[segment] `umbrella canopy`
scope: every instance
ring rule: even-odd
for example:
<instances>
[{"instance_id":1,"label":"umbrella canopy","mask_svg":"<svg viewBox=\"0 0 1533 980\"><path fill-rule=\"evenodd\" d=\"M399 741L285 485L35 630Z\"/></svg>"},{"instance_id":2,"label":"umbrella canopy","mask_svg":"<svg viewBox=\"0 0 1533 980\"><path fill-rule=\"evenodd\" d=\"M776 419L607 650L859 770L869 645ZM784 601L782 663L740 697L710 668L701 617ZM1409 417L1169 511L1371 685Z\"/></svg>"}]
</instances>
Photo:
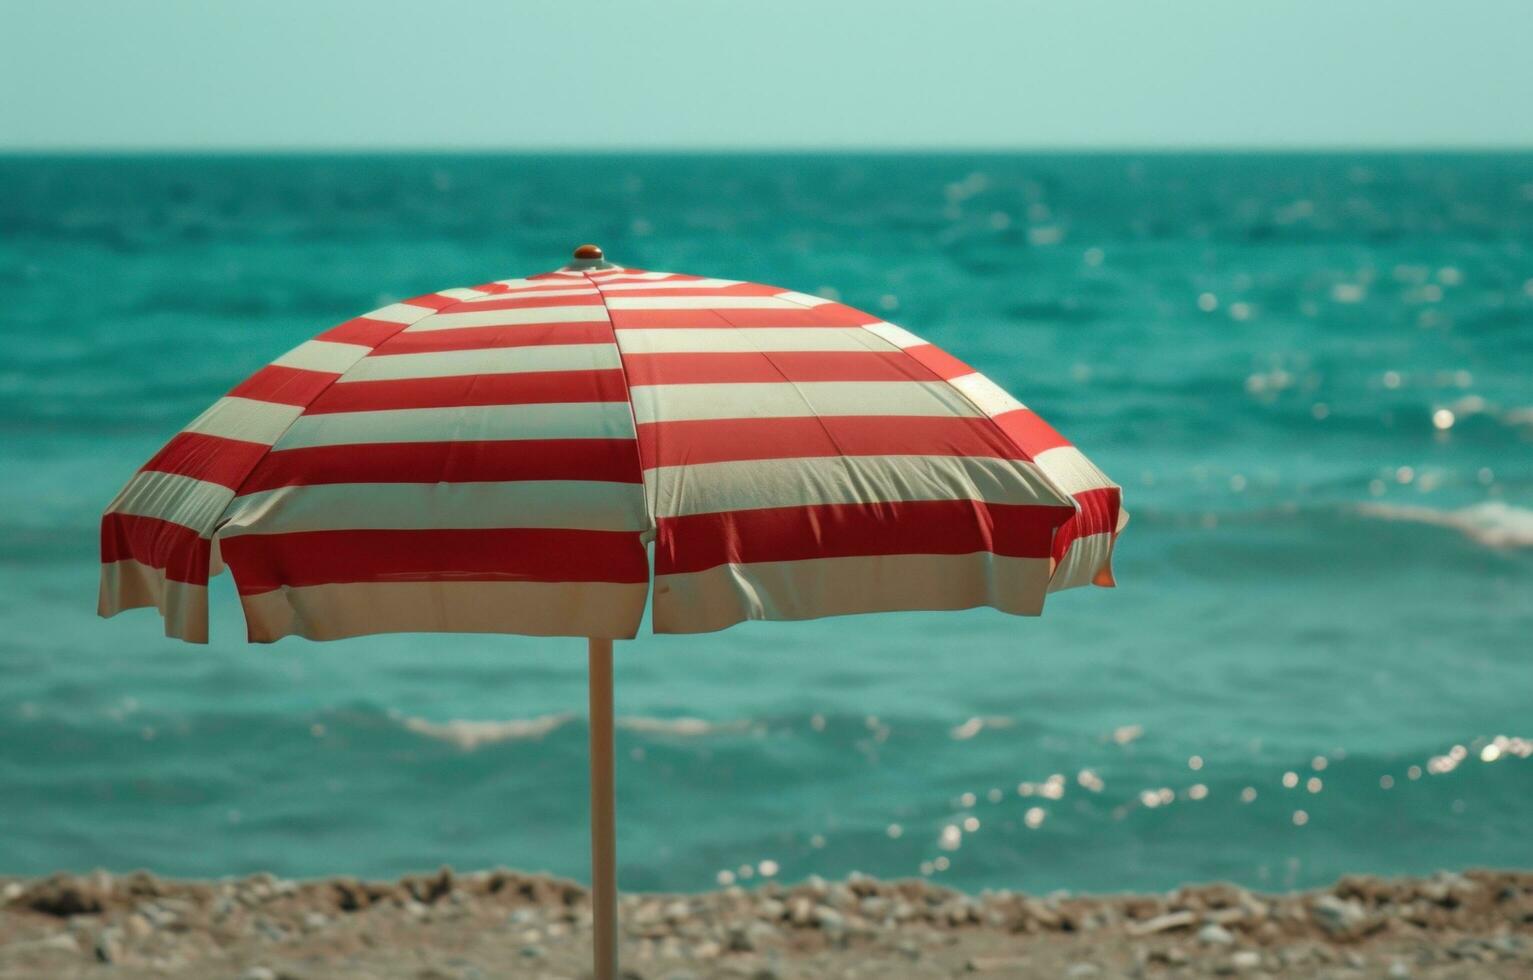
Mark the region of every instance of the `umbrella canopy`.
<instances>
[{"instance_id":1,"label":"umbrella canopy","mask_svg":"<svg viewBox=\"0 0 1533 980\"><path fill-rule=\"evenodd\" d=\"M970 366L883 319L824 298L753 283L617 267L589 248L559 271L422 295L346 321L288 352L235 387L156 453L110 505L102 521L101 615L155 605L170 637L207 640L206 581L226 565L232 570L253 641L296 635L324 640L377 632L450 631L623 638L636 634L652 579L647 545L653 541L653 627L658 633L713 631L747 619L790 620L861 612L991 606L1014 614L1039 614L1048 591L1092 583L1109 585L1112 544L1125 519L1117 486L1036 414Z\"/></svg>"}]
</instances>

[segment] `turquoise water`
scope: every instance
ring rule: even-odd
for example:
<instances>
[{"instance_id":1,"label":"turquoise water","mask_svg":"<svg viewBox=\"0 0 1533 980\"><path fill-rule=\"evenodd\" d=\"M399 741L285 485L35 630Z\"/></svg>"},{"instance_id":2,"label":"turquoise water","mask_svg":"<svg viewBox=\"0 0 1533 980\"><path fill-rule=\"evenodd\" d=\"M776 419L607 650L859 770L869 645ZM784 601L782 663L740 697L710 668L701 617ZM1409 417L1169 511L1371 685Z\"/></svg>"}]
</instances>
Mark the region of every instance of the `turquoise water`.
<instances>
[{"instance_id":1,"label":"turquoise water","mask_svg":"<svg viewBox=\"0 0 1533 980\"><path fill-rule=\"evenodd\" d=\"M757 280L836 296L909 327L986 371L1040 411L1123 484L1133 520L1115 562L1121 588L1057 594L1041 620L982 611L749 625L702 637L643 637L618 649L620 884L627 889L703 889L731 876L922 875L960 887L1147 889L1216 877L1282 889L1353 871L1412 872L1480 864L1532 866L1533 700L1533 156L1099 156L537 157L0 159L0 873L146 867L168 874L388 875L435 866L509 866L585 875L584 646L577 640L420 636L247 648L228 579L215 580L212 645L204 649L165 641L152 611L95 619L96 515L138 464L207 403L277 353L347 316L414 293L550 269L585 239L630 265Z\"/></svg>"}]
</instances>

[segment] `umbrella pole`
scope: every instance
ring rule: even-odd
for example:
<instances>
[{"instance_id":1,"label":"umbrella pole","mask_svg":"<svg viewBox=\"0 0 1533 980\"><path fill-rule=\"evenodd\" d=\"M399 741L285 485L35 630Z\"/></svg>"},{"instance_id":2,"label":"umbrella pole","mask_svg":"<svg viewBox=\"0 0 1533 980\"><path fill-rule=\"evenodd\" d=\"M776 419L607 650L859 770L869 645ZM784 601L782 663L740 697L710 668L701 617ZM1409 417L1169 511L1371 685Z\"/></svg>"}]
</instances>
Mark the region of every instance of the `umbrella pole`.
<instances>
[{"instance_id":1,"label":"umbrella pole","mask_svg":"<svg viewBox=\"0 0 1533 980\"><path fill-rule=\"evenodd\" d=\"M617 980L617 894L616 890L614 736L613 712L612 639L590 638L588 642L589 676L590 788L591 805L593 946L595 980Z\"/></svg>"}]
</instances>

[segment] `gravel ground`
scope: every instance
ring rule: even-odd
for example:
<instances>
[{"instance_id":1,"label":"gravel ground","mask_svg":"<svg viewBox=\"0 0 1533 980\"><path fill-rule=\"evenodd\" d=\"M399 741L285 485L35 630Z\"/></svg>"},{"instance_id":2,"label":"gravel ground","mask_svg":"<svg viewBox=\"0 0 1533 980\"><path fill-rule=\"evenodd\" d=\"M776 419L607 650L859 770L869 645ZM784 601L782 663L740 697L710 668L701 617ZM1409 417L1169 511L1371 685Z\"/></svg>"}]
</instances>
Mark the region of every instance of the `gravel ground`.
<instances>
[{"instance_id":1,"label":"gravel ground","mask_svg":"<svg viewBox=\"0 0 1533 980\"><path fill-rule=\"evenodd\" d=\"M1227 884L1191 886L1160 895L1088 896L989 892L973 897L918 880L887 882L865 878L688 895L625 895L621 911L625 976L647 980L996 977L1099 978L1267 975L1312 978L1533 978L1533 872L1472 871L1423 879L1345 878L1329 889L1281 895L1256 894ZM340 878L295 883L266 875L214 882L169 881L144 873L0 880L0 978L196 978L200 980L486 980L505 977L575 980L588 975L590 916L585 890L572 882L505 871L456 875L447 870L385 884Z\"/></svg>"}]
</instances>

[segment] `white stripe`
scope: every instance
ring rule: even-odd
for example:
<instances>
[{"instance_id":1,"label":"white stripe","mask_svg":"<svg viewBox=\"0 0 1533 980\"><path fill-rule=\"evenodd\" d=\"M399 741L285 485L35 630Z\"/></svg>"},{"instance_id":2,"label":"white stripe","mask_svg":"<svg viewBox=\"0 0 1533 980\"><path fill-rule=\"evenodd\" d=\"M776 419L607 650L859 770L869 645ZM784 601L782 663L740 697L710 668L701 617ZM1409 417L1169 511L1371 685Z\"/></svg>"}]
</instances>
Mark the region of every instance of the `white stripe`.
<instances>
[{"instance_id":1,"label":"white stripe","mask_svg":"<svg viewBox=\"0 0 1533 980\"><path fill-rule=\"evenodd\" d=\"M408 333L473 327L576 322L607 322L606 308L600 304L575 305L523 308L499 310L483 310L438 314L406 327Z\"/></svg>"},{"instance_id":2,"label":"white stripe","mask_svg":"<svg viewBox=\"0 0 1533 980\"><path fill-rule=\"evenodd\" d=\"M436 313L435 309L404 303L395 303L362 315L362 318L381 321L408 324Z\"/></svg>"},{"instance_id":3,"label":"white stripe","mask_svg":"<svg viewBox=\"0 0 1533 980\"><path fill-rule=\"evenodd\" d=\"M625 354L662 353L710 353L790 351L823 352L889 350L888 345L859 327L709 328L619 328L614 331L619 346Z\"/></svg>"},{"instance_id":4,"label":"white stripe","mask_svg":"<svg viewBox=\"0 0 1533 980\"><path fill-rule=\"evenodd\" d=\"M332 445L503 440L609 438L634 438L632 415L624 402L603 403L565 403L405 409L307 415L298 419L283 437L276 450Z\"/></svg>"},{"instance_id":5,"label":"white stripe","mask_svg":"<svg viewBox=\"0 0 1533 980\"><path fill-rule=\"evenodd\" d=\"M207 589L205 585L187 583L166 579L163 569L158 569L131 559L102 564L98 594L98 616L110 617L128 609L156 606L163 617L165 636L196 643L206 643L208 639L207 618Z\"/></svg>"},{"instance_id":6,"label":"white stripe","mask_svg":"<svg viewBox=\"0 0 1533 980\"><path fill-rule=\"evenodd\" d=\"M744 284L740 281L711 278L706 279L655 281L623 281L616 282L602 281L601 292L618 291L660 290L679 289L721 289Z\"/></svg>"},{"instance_id":7,"label":"white stripe","mask_svg":"<svg viewBox=\"0 0 1533 980\"><path fill-rule=\"evenodd\" d=\"M928 456L841 456L833 457L735 461L656 468L644 473L656 518L760 508L911 501L973 500L991 503L1072 508L1058 518L1062 524L1073 511L1073 502L1059 494L1045 478L1028 462L982 457Z\"/></svg>"},{"instance_id":8,"label":"white stripe","mask_svg":"<svg viewBox=\"0 0 1533 980\"><path fill-rule=\"evenodd\" d=\"M827 382L702 384L659 386L635 386L630 389L635 417L639 423L704 419L771 418L871 415L938 417L971 416L978 414L972 405L944 382Z\"/></svg>"},{"instance_id":9,"label":"white stripe","mask_svg":"<svg viewBox=\"0 0 1533 980\"><path fill-rule=\"evenodd\" d=\"M835 301L819 296L811 295L793 291L786 291L778 294L780 298L804 307L815 307L829 304Z\"/></svg>"},{"instance_id":10,"label":"white stripe","mask_svg":"<svg viewBox=\"0 0 1533 980\"><path fill-rule=\"evenodd\" d=\"M607 306L613 310L679 310L702 309L757 309L802 310L806 304L791 301L780 296L749 296L723 295L719 296L616 296L607 298Z\"/></svg>"},{"instance_id":11,"label":"white stripe","mask_svg":"<svg viewBox=\"0 0 1533 980\"><path fill-rule=\"evenodd\" d=\"M658 271L625 270L618 268L604 270L593 270L591 274L600 277L604 287L608 282L619 281L632 281L636 282L672 280L678 273Z\"/></svg>"},{"instance_id":12,"label":"white stripe","mask_svg":"<svg viewBox=\"0 0 1533 980\"><path fill-rule=\"evenodd\" d=\"M302 344L273 361L271 365L327 373L340 374L357 361L371 352L373 348L363 345L315 340L311 340Z\"/></svg>"},{"instance_id":13,"label":"white stripe","mask_svg":"<svg viewBox=\"0 0 1533 980\"><path fill-rule=\"evenodd\" d=\"M975 372L950 379L949 383L964 394L985 414L992 417L1011 411L1024 408L1023 404L982 374Z\"/></svg>"},{"instance_id":14,"label":"white stripe","mask_svg":"<svg viewBox=\"0 0 1533 980\"><path fill-rule=\"evenodd\" d=\"M1049 576L1049 559L1003 557L984 552L964 555L912 555L866 556L723 565L700 572L655 576L653 629L657 633L688 633L718 630L744 620L798 620L845 614L905 610L947 610L989 605L1013 614L1034 615L1041 613Z\"/></svg>"},{"instance_id":15,"label":"white stripe","mask_svg":"<svg viewBox=\"0 0 1533 980\"><path fill-rule=\"evenodd\" d=\"M462 287L437 290L437 295L465 301L469 301L494 295L478 289Z\"/></svg>"},{"instance_id":16,"label":"white stripe","mask_svg":"<svg viewBox=\"0 0 1533 980\"><path fill-rule=\"evenodd\" d=\"M647 531L650 525L643 490L638 484L589 481L524 481L506 482L332 484L289 486L243 495L229 505L219 538L251 533L277 533L361 529L450 529L553 528L616 531Z\"/></svg>"},{"instance_id":17,"label":"white stripe","mask_svg":"<svg viewBox=\"0 0 1533 980\"><path fill-rule=\"evenodd\" d=\"M546 636L586 636L602 638L630 638L635 635L643 614L648 584L503 581L434 581L349 583L284 588L241 598L252 641L269 642L291 634L318 640L330 640L359 635L400 632L505 633Z\"/></svg>"},{"instance_id":18,"label":"white stripe","mask_svg":"<svg viewBox=\"0 0 1533 980\"><path fill-rule=\"evenodd\" d=\"M927 343L917 336L894 324L881 322L866 325L862 328L878 336L899 349L905 349L918 346L923 346Z\"/></svg>"},{"instance_id":19,"label":"white stripe","mask_svg":"<svg viewBox=\"0 0 1533 980\"><path fill-rule=\"evenodd\" d=\"M1074 446L1061 446L1041 452L1034 457L1034 462L1060 490L1072 496L1085 491L1108 488L1115 486L1110 479Z\"/></svg>"},{"instance_id":20,"label":"white stripe","mask_svg":"<svg viewBox=\"0 0 1533 980\"><path fill-rule=\"evenodd\" d=\"M1078 538L1072 541L1063 559L1055 570L1049 585L1049 592L1092 585L1098 573L1104 569L1111 555L1113 544L1113 534L1099 533Z\"/></svg>"},{"instance_id":21,"label":"white stripe","mask_svg":"<svg viewBox=\"0 0 1533 980\"><path fill-rule=\"evenodd\" d=\"M514 293L480 294L466 302L474 304L484 303L496 300L507 301L522 301L535 298L540 299L547 297L580 297L599 296L600 292L594 287L584 288L554 288L538 291L532 295Z\"/></svg>"},{"instance_id":22,"label":"white stripe","mask_svg":"<svg viewBox=\"0 0 1533 980\"><path fill-rule=\"evenodd\" d=\"M236 492L228 487L182 475L143 470L135 475L107 508L107 512L165 520L184 526L207 536Z\"/></svg>"},{"instance_id":23,"label":"white stripe","mask_svg":"<svg viewBox=\"0 0 1533 980\"><path fill-rule=\"evenodd\" d=\"M563 288L571 283L567 275L557 279L544 279L516 278L496 281L496 284L507 287L509 291L513 292L535 291L546 287L555 288Z\"/></svg>"},{"instance_id":24,"label":"white stripe","mask_svg":"<svg viewBox=\"0 0 1533 980\"><path fill-rule=\"evenodd\" d=\"M609 343L491 348L417 353L377 354L358 361L337 383L478 375L615 369L621 366L621 359L616 347Z\"/></svg>"},{"instance_id":25,"label":"white stripe","mask_svg":"<svg viewBox=\"0 0 1533 980\"><path fill-rule=\"evenodd\" d=\"M302 412L301 407L227 396L217 401L182 431L271 445Z\"/></svg>"}]
</instances>

